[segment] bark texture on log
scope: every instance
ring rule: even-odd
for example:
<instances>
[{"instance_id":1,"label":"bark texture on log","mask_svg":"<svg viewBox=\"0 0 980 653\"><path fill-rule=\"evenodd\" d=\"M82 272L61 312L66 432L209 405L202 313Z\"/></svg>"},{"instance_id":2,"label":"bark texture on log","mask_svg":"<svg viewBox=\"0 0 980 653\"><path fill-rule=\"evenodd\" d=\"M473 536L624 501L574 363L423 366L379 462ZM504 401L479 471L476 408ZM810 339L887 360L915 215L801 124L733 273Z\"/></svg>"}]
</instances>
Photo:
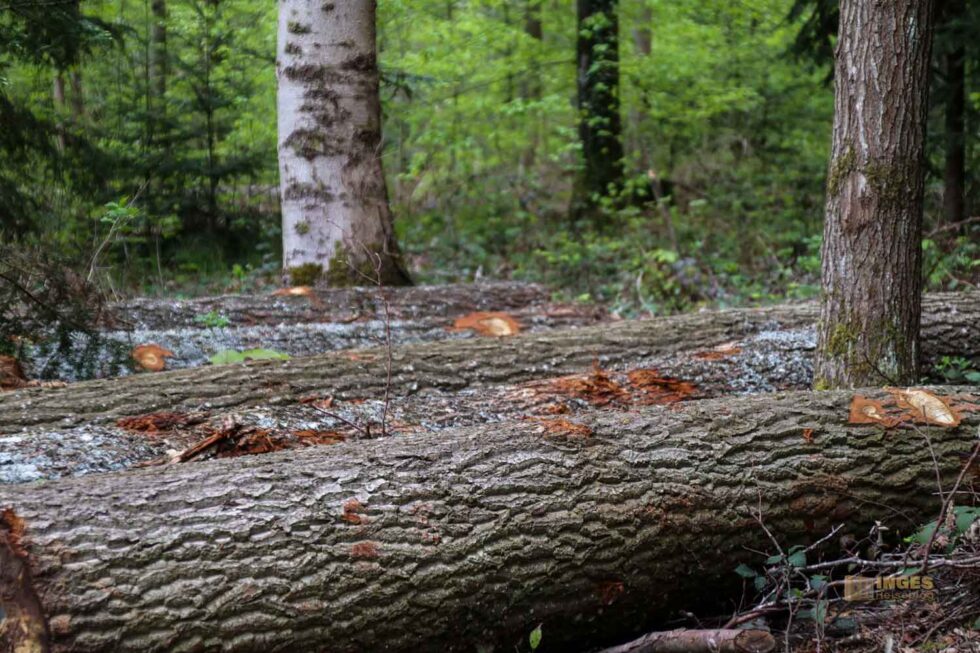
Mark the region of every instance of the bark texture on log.
<instances>
[{"instance_id":1,"label":"bark texture on log","mask_svg":"<svg viewBox=\"0 0 980 653\"><path fill-rule=\"evenodd\" d=\"M657 370L639 377L640 385L633 384L630 373L584 370L581 374L454 391L425 390L414 394L391 397L388 407L387 422L389 433L396 436L540 416L570 416L596 408L608 409L751 392L807 389L812 382L812 353L816 340L811 330L765 332L743 339L731 348L640 359L629 363L630 370ZM83 424L66 428L49 427L33 428L0 439L0 484L28 482L127 469L133 465L167 457L168 452L185 450L231 423L262 431L289 446L302 446L295 433L338 433L351 438L361 437L349 424L369 425L376 436L387 405L381 396L355 401L328 400L330 416L319 411L314 404L298 402L218 410L199 416L173 415L142 418L139 424L155 423L149 432L135 433L115 425Z\"/></svg>"},{"instance_id":2,"label":"bark texture on log","mask_svg":"<svg viewBox=\"0 0 980 653\"><path fill-rule=\"evenodd\" d=\"M818 311L813 303L762 308L706 312L499 339L489 338L405 346L394 350L392 390L396 394L411 394L426 388L449 390L521 381L583 371L596 360L605 367L618 367L649 357L715 346L754 333L813 325ZM108 423L127 416L162 410L195 411L272 402L289 402L314 393L328 393L344 399L379 396L386 383L383 351L358 352L339 352L282 362L266 361L141 375L124 379L85 382L59 389L28 389L0 394L0 433L41 425L64 426L86 423ZM924 350L932 361L943 355L961 356L980 366L980 293L936 293L926 297L923 324Z\"/></svg>"},{"instance_id":3,"label":"bark texture on log","mask_svg":"<svg viewBox=\"0 0 980 653\"><path fill-rule=\"evenodd\" d=\"M699 401L676 407L597 415L585 420L590 436L562 435L528 422L463 429L446 438L441 434L344 444L333 447L0 489L0 510L18 525L17 547L30 561L31 582L49 626L54 651L330 650L459 651L506 649L541 622L548 635L543 652L647 632L666 611L703 602L705 586L720 600L727 586L740 584L732 569L739 561L760 562L752 551L772 546L751 515L760 508L768 528L787 545L818 539L839 522L858 534L876 519L903 533L937 511L936 477L954 477L976 439L977 415L968 415L959 429L882 430L876 426L845 425L851 393L827 392ZM927 435L937 463L925 453Z\"/></svg>"}]
</instances>

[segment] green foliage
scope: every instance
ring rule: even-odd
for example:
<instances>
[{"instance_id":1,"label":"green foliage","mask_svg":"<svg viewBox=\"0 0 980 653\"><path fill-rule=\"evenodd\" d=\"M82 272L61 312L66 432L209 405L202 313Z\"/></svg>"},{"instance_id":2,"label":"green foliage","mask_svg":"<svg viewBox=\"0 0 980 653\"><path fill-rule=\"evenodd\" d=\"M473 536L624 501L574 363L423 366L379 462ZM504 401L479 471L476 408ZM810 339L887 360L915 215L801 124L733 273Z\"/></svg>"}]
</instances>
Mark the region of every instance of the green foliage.
<instances>
[{"instance_id":1,"label":"green foliage","mask_svg":"<svg viewBox=\"0 0 980 653\"><path fill-rule=\"evenodd\" d=\"M222 315L216 311L212 310L207 313L196 315L194 319L195 323L199 324L205 328L214 329L223 328L229 326L231 322L226 316ZM214 363L213 358L211 363Z\"/></svg>"},{"instance_id":2,"label":"green foliage","mask_svg":"<svg viewBox=\"0 0 980 653\"><path fill-rule=\"evenodd\" d=\"M936 365L934 372L947 383L954 384L969 384L980 385L980 370L974 369L970 361L962 357L943 356Z\"/></svg>"},{"instance_id":3,"label":"green foliage","mask_svg":"<svg viewBox=\"0 0 980 653\"><path fill-rule=\"evenodd\" d=\"M239 363L248 361L267 360L287 360L291 357L287 354L273 350L257 348L243 351L231 350L222 350L209 358L212 365L219 365Z\"/></svg>"},{"instance_id":4,"label":"green foliage","mask_svg":"<svg viewBox=\"0 0 980 653\"><path fill-rule=\"evenodd\" d=\"M750 0L680 3L663 0L620 0L619 59L626 186L599 206L606 229L571 223L567 214L582 155L575 98L577 29L574 3L540 3L541 36L529 31L525 5L507 0L456 1L380 0L377 14L384 120L383 161L404 258L423 282L465 281L480 275L544 281L563 289L567 296L609 301L622 313L672 312L709 304L722 306L815 296L819 280L819 250L834 95L827 80L836 0ZM107 242L99 258L101 284L147 292L238 290L279 276L280 236L277 196L275 58L277 4L252 0L167 0L166 89L160 97L152 79L152 24L146 3L94 0L77 5L25 0L0 11L0 236L65 251L82 261ZM929 289L958 289L980 281L980 240L975 229L936 231L923 248ZM938 224L942 193L928 184L926 232ZM930 142L931 167L941 171L942 141ZM65 89L65 101L52 101L52 88L59 80ZM650 30L650 54L635 35ZM980 93L969 98L970 116L980 105ZM599 14L584 29L605 29ZM980 150L968 148L970 170Z\"/></svg>"},{"instance_id":5,"label":"green foliage","mask_svg":"<svg viewBox=\"0 0 980 653\"><path fill-rule=\"evenodd\" d=\"M947 550L951 551L955 545L956 539L968 531L973 523L980 519L980 507L960 506L952 506L953 528ZM904 539L908 543L914 543L922 545L928 544L937 526L937 521L934 520L924 525L912 535Z\"/></svg>"}]
</instances>

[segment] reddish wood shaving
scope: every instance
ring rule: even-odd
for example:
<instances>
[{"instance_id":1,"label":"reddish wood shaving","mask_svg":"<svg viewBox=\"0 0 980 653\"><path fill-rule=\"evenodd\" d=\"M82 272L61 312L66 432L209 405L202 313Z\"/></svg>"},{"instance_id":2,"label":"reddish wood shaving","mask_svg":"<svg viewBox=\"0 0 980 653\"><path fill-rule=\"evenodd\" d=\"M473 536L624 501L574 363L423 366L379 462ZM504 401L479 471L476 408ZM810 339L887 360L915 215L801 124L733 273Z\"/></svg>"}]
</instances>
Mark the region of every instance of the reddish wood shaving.
<instances>
[{"instance_id":1,"label":"reddish wood shaving","mask_svg":"<svg viewBox=\"0 0 980 653\"><path fill-rule=\"evenodd\" d=\"M351 557L358 559L375 559L380 556L378 547L374 542L368 541L355 543L352 547L351 552Z\"/></svg>"},{"instance_id":2,"label":"reddish wood shaving","mask_svg":"<svg viewBox=\"0 0 980 653\"><path fill-rule=\"evenodd\" d=\"M656 369L638 369L629 372L627 376L631 385L635 388L634 399L637 403L649 405L654 404L661 405L675 403L688 398L694 394L697 388L694 384L684 381L667 377L662 377Z\"/></svg>"},{"instance_id":3,"label":"reddish wood shaving","mask_svg":"<svg viewBox=\"0 0 980 653\"><path fill-rule=\"evenodd\" d=\"M186 426L202 419L184 414L169 412L156 412L142 415L122 418L115 422L117 426L129 431L145 433L156 433Z\"/></svg>"},{"instance_id":4,"label":"reddish wood shaving","mask_svg":"<svg viewBox=\"0 0 980 653\"><path fill-rule=\"evenodd\" d=\"M593 432L588 426L570 421L563 418L536 418L542 425L543 432L546 437L587 438L592 436Z\"/></svg>"}]
</instances>

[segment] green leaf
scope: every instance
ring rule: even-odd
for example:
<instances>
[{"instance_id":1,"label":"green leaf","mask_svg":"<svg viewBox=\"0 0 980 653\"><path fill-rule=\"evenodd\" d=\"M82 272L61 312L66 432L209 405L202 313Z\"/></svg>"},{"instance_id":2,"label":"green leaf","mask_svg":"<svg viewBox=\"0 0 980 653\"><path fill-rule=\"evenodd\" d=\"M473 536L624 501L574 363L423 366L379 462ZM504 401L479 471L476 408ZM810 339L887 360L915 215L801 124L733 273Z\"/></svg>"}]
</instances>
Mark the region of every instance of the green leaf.
<instances>
[{"instance_id":1,"label":"green leaf","mask_svg":"<svg viewBox=\"0 0 980 653\"><path fill-rule=\"evenodd\" d=\"M780 564L784 560L784 556L776 554L776 555L769 556L766 560L765 565L773 565Z\"/></svg>"},{"instance_id":2,"label":"green leaf","mask_svg":"<svg viewBox=\"0 0 980 653\"><path fill-rule=\"evenodd\" d=\"M815 591L819 591L827 585L826 576L822 575L815 575L809 578L809 583L810 587Z\"/></svg>"},{"instance_id":3,"label":"green leaf","mask_svg":"<svg viewBox=\"0 0 980 653\"><path fill-rule=\"evenodd\" d=\"M538 625L534 630L532 630L529 636L529 642L531 650L534 651L540 646L542 638L542 626Z\"/></svg>"},{"instance_id":4,"label":"green leaf","mask_svg":"<svg viewBox=\"0 0 980 653\"><path fill-rule=\"evenodd\" d=\"M744 563L739 565L735 569L735 573L736 573L743 578L749 579L758 577L758 573Z\"/></svg>"},{"instance_id":5,"label":"green leaf","mask_svg":"<svg viewBox=\"0 0 980 653\"><path fill-rule=\"evenodd\" d=\"M765 577L761 576L757 576L754 580L754 584L756 591L760 592L764 589L766 585L766 581Z\"/></svg>"},{"instance_id":6,"label":"green leaf","mask_svg":"<svg viewBox=\"0 0 980 653\"><path fill-rule=\"evenodd\" d=\"M209 358L210 362L214 365L218 365L238 363L244 362L250 360L287 360L290 358L288 354L268 349L251 349L241 352L234 350L221 350Z\"/></svg>"},{"instance_id":7,"label":"green leaf","mask_svg":"<svg viewBox=\"0 0 980 653\"><path fill-rule=\"evenodd\" d=\"M789 555L787 561L790 566L797 568L801 568L806 566L807 562L805 551L798 551Z\"/></svg>"}]
</instances>

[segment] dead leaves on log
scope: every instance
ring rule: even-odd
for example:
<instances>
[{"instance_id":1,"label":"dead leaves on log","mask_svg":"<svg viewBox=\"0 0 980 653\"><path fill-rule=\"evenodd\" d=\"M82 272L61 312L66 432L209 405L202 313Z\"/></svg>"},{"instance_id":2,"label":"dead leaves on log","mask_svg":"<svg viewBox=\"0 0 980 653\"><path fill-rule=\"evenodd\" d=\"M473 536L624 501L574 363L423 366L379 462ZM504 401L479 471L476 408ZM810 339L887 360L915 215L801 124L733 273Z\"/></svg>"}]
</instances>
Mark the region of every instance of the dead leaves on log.
<instances>
[{"instance_id":1,"label":"dead leaves on log","mask_svg":"<svg viewBox=\"0 0 980 653\"><path fill-rule=\"evenodd\" d=\"M500 312L474 312L456 319L451 330L455 331L472 330L480 335L502 337L516 335L522 330L521 324L508 314Z\"/></svg>"},{"instance_id":2,"label":"dead leaves on log","mask_svg":"<svg viewBox=\"0 0 980 653\"><path fill-rule=\"evenodd\" d=\"M980 406L967 402L957 404L953 402L958 397L942 397L923 389L909 388L884 388L891 397L881 401L873 400L861 395L854 395L850 405L848 421L851 424L877 424L891 429L902 424L917 423L949 428L953 428L961 424L963 412L980 412Z\"/></svg>"}]
</instances>

